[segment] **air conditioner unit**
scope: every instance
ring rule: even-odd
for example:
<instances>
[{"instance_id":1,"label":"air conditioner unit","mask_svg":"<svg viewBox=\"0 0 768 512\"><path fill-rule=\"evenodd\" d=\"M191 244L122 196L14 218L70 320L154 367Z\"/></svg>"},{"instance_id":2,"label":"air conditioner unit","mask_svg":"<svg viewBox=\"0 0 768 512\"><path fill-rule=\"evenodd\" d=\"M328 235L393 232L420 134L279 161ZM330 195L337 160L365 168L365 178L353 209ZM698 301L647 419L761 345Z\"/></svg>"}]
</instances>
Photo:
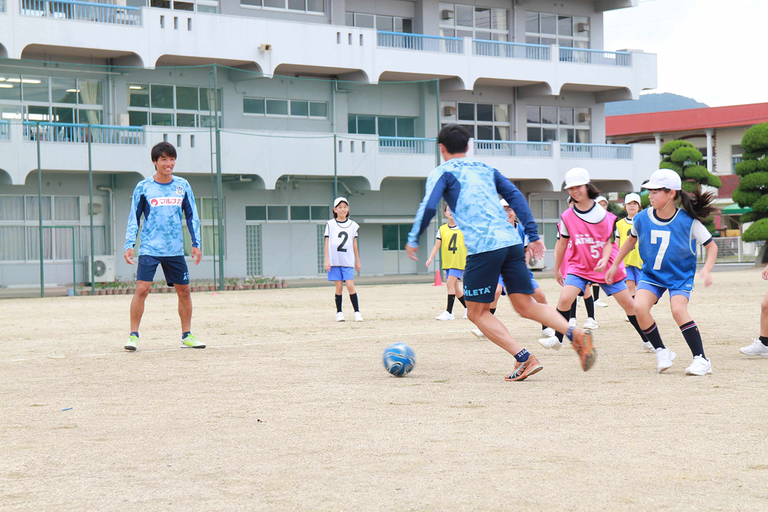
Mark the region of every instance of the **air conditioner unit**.
<instances>
[{"instance_id":1,"label":"air conditioner unit","mask_svg":"<svg viewBox=\"0 0 768 512\"><path fill-rule=\"evenodd\" d=\"M577 23L576 28L577 32L588 32L590 31L589 24L587 23Z\"/></svg>"},{"instance_id":2,"label":"air conditioner unit","mask_svg":"<svg viewBox=\"0 0 768 512\"><path fill-rule=\"evenodd\" d=\"M443 109L443 116L446 117L455 116L456 114L456 107L454 106L444 106Z\"/></svg>"},{"instance_id":3,"label":"air conditioner unit","mask_svg":"<svg viewBox=\"0 0 768 512\"><path fill-rule=\"evenodd\" d=\"M442 10L441 15L442 19L445 20L454 19L454 11L452 10Z\"/></svg>"},{"instance_id":4,"label":"air conditioner unit","mask_svg":"<svg viewBox=\"0 0 768 512\"><path fill-rule=\"evenodd\" d=\"M532 270L540 271L545 269L546 267L544 263L544 259L538 260L534 259L536 258L531 257L529 260L528 265L529 269Z\"/></svg>"},{"instance_id":5,"label":"air conditioner unit","mask_svg":"<svg viewBox=\"0 0 768 512\"><path fill-rule=\"evenodd\" d=\"M579 113L577 117L579 122L590 122L591 120L591 115L588 113Z\"/></svg>"},{"instance_id":6,"label":"air conditioner unit","mask_svg":"<svg viewBox=\"0 0 768 512\"><path fill-rule=\"evenodd\" d=\"M115 280L115 255L94 255L93 279L91 276L90 256L85 258L85 282L109 282Z\"/></svg>"}]
</instances>

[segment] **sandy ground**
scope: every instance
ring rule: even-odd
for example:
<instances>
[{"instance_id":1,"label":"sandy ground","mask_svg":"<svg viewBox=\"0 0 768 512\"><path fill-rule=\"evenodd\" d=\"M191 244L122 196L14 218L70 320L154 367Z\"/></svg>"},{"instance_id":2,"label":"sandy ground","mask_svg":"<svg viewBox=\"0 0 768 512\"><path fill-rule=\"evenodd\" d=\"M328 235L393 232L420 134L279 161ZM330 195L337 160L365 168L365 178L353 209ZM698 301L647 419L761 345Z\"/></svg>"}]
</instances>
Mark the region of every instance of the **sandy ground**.
<instances>
[{"instance_id":1,"label":"sandy ground","mask_svg":"<svg viewBox=\"0 0 768 512\"><path fill-rule=\"evenodd\" d=\"M358 287L365 323L334 323L332 288L194 294L194 332L210 346L204 350L179 349L175 295L150 295L138 353L124 352L129 296L10 300L0 303L0 439L0 509L67 510L103 509L180 510L260 509L281 510L481 510L708 509L767 510L768 502L768 445L766 441L768 358L750 359L737 351L758 331L759 303L768 287L757 271L716 273L714 286L695 290L691 311L701 329L714 372L708 377L684 377L691 356L663 298L656 315L668 345L680 355L674 367L661 376L655 372L655 355L641 352L639 340L615 302L597 312L599 361L591 372L581 373L574 351L547 352L536 344L540 326L519 318L505 302L498 313L512 331L542 362L545 370L524 382L510 384L503 379L515 360L490 342L472 337L470 321L437 322L433 317L444 309L445 290L425 284ZM389 376L380 363L384 347L398 340L413 346L418 359L414 371L404 379ZM560 288L549 278L541 283L553 303Z\"/></svg>"}]
</instances>

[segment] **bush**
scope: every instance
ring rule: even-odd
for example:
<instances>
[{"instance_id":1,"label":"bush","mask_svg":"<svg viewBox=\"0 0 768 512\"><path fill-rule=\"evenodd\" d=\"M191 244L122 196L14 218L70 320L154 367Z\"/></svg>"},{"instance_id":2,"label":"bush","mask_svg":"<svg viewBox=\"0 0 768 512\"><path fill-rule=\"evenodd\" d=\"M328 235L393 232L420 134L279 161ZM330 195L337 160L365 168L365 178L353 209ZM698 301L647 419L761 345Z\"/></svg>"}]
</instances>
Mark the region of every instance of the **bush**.
<instances>
[{"instance_id":1,"label":"bush","mask_svg":"<svg viewBox=\"0 0 768 512\"><path fill-rule=\"evenodd\" d=\"M747 223L755 221L759 219L759 216L755 213L757 212L748 212L746 213L741 215L739 221L742 223Z\"/></svg>"},{"instance_id":2,"label":"bush","mask_svg":"<svg viewBox=\"0 0 768 512\"><path fill-rule=\"evenodd\" d=\"M720 188L722 185L720 178L714 175L710 174L708 174L708 180L706 184L711 187L718 188Z\"/></svg>"},{"instance_id":3,"label":"bush","mask_svg":"<svg viewBox=\"0 0 768 512\"><path fill-rule=\"evenodd\" d=\"M703 155L696 148L692 146L683 146L675 150L669 157L671 161L679 164L683 164L686 162L701 162L703 159Z\"/></svg>"},{"instance_id":4,"label":"bush","mask_svg":"<svg viewBox=\"0 0 768 512\"><path fill-rule=\"evenodd\" d=\"M760 152L768 149L768 123L756 125L746 131L742 139L742 147L745 152Z\"/></svg>"},{"instance_id":5,"label":"bush","mask_svg":"<svg viewBox=\"0 0 768 512\"><path fill-rule=\"evenodd\" d=\"M758 162L755 160L744 160L736 165L734 170L736 174L742 177L757 171L758 169Z\"/></svg>"},{"instance_id":6,"label":"bush","mask_svg":"<svg viewBox=\"0 0 768 512\"><path fill-rule=\"evenodd\" d=\"M758 220L753 224L744 232L742 236L742 240L746 242L753 242L761 240L768 240L768 218L763 218Z\"/></svg>"},{"instance_id":7,"label":"bush","mask_svg":"<svg viewBox=\"0 0 768 512\"><path fill-rule=\"evenodd\" d=\"M768 147L767 149L755 152L743 151L742 156L742 160L758 160L768 154Z\"/></svg>"},{"instance_id":8,"label":"bush","mask_svg":"<svg viewBox=\"0 0 768 512\"><path fill-rule=\"evenodd\" d=\"M681 140L674 140L665 144L660 150L660 154L665 155L670 155L677 149L683 146L687 146L694 147L689 142Z\"/></svg>"},{"instance_id":9,"label":"bush","mask_svg":"<svg viewBox=\"0 0 768 512\"><path fill-rule=\"evenodd\" d=\"M768 172L754 172L740 179L739 187L743 190L763 190L768 189Z\"/></svg>"},{"instance_id":10,"label":"bush","mask_svg":"<svg viewBox=\"0 0 768 512\"><path fill-rule=\"evenodd\" d=\"M698 165L690 165L685 167L684 174L684 178L687 179L696 181L698 183L707 183L710 175L706 168L702 166Z\"/></svg>"},{"instance_id":11,"label":"bush","mask_svg":"<svg viewBox=\"0 0 768 512\"><path fill-rule=\"evenodd\" d=\"M762 217L768 215L768 195L761 195L757 200L753 202L750 206L754 212L758 217Z\"/></svg>"},{"instance_id":12,"label":"bush","mask_svg":"<svg viewBox=\"0 0 768 512\"><path fill-rule=\"evenodd\" d=\"M759 191L748 191L742 190L740 186L733 192L732 197L733 201L738 204L742 207L751 207L751 205L761 197L762 193Z\"/></svg>"},{"instance_id":13,"label":"bush","mask_svg":"<svg viewBox=\"0 0 768 512\"><path fill-rule=\"evenodd\" d=\"M669 169L681 174L683 173L683 168L682 166L670 161L662 161L659 165L659 169Z\"/></svg>"}]
</instances>

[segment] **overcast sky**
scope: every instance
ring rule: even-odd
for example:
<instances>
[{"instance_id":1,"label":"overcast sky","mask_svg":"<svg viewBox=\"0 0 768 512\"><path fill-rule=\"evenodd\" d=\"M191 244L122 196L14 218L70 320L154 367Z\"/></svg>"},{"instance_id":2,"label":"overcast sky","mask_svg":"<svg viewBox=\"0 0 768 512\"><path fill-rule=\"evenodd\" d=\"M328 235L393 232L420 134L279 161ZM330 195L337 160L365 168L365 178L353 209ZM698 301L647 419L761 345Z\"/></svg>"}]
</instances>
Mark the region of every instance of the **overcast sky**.
<instances>
[{"instance_id":1,"label":"overcast sky","mask_svg":"<svg viewBox=\"0 0 768 512\"><path fill-rule=\"evenodd\" d=\"M605 12L605 50L638 49L658 55L658 89L649 92L669 92L690 97L711 106L717 106L764 102L768 102L768 56L765 42L768 37L768 0L641 0L638 7Z\"/></svg>"}]
</instances>

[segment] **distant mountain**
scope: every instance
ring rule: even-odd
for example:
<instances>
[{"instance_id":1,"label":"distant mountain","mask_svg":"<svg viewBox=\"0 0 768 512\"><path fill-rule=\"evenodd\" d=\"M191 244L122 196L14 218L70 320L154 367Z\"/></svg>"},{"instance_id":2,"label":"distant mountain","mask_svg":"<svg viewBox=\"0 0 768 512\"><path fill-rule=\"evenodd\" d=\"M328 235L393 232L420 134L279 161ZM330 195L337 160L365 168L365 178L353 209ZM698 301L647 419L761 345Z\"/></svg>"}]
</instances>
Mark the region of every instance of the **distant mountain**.
<instances>
[{"instance_id":1,"label":"distant mountain","mask_svg":"<svg viewBox=\"0 0 768 512\"><path fill-rule=\"evenodd\" d=\"M671 93L655 93L649 94L641 95L639 100L635 100L606 103L606 116L633 114L701 108L705 108L709 106L699 102L691 98Z\"/></svg>"}]
</instances>

